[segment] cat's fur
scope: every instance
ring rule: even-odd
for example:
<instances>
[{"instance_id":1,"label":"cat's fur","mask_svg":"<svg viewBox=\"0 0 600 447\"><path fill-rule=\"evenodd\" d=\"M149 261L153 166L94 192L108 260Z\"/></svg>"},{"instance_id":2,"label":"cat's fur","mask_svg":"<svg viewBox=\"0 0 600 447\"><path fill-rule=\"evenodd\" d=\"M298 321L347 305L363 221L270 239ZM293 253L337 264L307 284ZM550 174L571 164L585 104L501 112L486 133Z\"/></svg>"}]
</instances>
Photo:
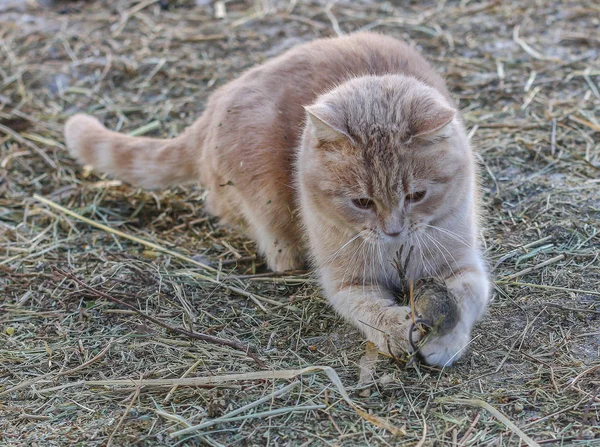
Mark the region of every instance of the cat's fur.
<instances>
[{"instance_id":1,"label":"cat's fur","mask_svg":"<svg viewBox=\"0 0 600 447\"><path fill-rule=\"evenodd\" d=\"M371 33L362 33L338 38L322 39L300 46L249 71L216 91L209 100L203 115L177 138L166 140L132 137L109 131L94 118L76 114L66 123L66 143L73 155L83 162L131 183L149 188L160 188L198 180L208 191L207 209L228 224L242 224L257 242L271 269L278 271L300 268L308 258L314 262L328 300L338 312L360 329L384 351L407 350L410 307L397 305L394 294L401 287L392 261L401 244L415 247L409 273L413 279L431 275L442 279L456 298L460 312L458 323L451 332L428 341L420 350L428 364L447 365L458 358L469 341L472 325L485 311L489 294L488 276L476 240L478 233L477 211L478 206L476 165L463 125L443 80L417 52L394 38Z\"/></svg>"}]
</instances>

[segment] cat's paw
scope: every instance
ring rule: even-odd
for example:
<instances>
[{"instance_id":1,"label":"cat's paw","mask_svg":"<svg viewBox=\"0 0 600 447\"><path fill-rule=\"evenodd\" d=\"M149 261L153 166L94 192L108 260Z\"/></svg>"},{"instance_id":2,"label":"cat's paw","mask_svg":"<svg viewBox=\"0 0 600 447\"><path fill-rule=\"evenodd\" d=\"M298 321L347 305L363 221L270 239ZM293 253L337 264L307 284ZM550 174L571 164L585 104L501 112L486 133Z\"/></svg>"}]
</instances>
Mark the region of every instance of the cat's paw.
<instances>
[{"instance_id":1,"label":"cat's paw","mask_svg":"<svg viewBox=\"0 0 600 447\"><path fill-rule=\"evenodd\" d=\"M273 246L266 254L267 264L272 271L279 273L287 271L303 269L305 262L301 252L295 247L287 246Z\"/></svg>"},{"instance_id":2,"label":"cat's paw","mask_svg":"<svg viewBox=\"0 0 600 447\"><path fill-rule=\"evenodd\" d=\"M444 367L450 366L459 359L466 350L470 340L470 332L459 326L447 334L440 336L435 336L426 340L419 350L419 354L424 361L430 365Z\"/></svg>"},{"instance_id":3,"label":"cat's paw","mask_svg":"<svg viewBox=\"0 0 600 447\"><path fill-rule=\"evenodd\" d=\"M381 352L397 357L401 357L413 351L409 340L410 331L413 330L413 340L418 340L419 334L417 330L413 328L411 316L411 308L407 306L391 306L386 308L380 317L377 327L370 328L364 328L368 339L375 344Z\"/></svg>"}]
</instances>

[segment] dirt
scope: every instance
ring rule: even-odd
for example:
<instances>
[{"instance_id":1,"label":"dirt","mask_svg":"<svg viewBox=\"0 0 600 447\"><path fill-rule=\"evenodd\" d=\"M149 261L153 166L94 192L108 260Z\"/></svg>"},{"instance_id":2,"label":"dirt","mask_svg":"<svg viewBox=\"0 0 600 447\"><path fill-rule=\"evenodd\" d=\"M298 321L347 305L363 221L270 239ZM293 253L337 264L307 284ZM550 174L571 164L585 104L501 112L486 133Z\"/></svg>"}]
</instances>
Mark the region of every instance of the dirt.
<instances>
[{"instance_id":1,"label":"dirt","mask_svg":"<svg viewBox=\"0 0 600 447\"><path fill-rule=\"evenodd\" d=\"M343 0L333 4L316 1L225 1L226 17L217 19L215 3L188 1L85 1L21 2L0 0L0 403L0 445L344 445L523 445L530 438L541 445L599 445L600 303L600 8L590 1L384 2ZM96 116L113 129L129 132L149 127L145 135L174 136L201 113L208 95L244 70L299 43L334 34L336 22L344 33L366 28L400 37L419 48L448 80L480 158L484 209L483 242L497 287L488 315L475 328L471 345L456 366L442 370L380 357L369 373L372 383L359 383L359 363L366 350L363 337L338 318L328 306L310 272L272 278L255 252L255 245L236 230L225 229L204 212L201 186L148 192L93 174L74 163L63 146L62 127L69 115L82 110ZM211 378L229 373L250 374L296 369L314 365L333 367L353 402L405 432L403 437L359 414L325 373L305 373L302 378L230 380L218 386L157 387L144 382L152 379ZM101 295L117 298L171 326L236 341L251 348L265 368L241 351L188 338L118 306ZM298 387L251 410L249 419L219 423L183 437L171 438L172 432L224 415L298 380ZM218 277L186 259L174 257L92 225L34 198L36 193L80 216L217 267ZM515 425L508 426L480 402L487 403ZM128 379L128 385L84 383Z\"/></svg>"}]
</instances>

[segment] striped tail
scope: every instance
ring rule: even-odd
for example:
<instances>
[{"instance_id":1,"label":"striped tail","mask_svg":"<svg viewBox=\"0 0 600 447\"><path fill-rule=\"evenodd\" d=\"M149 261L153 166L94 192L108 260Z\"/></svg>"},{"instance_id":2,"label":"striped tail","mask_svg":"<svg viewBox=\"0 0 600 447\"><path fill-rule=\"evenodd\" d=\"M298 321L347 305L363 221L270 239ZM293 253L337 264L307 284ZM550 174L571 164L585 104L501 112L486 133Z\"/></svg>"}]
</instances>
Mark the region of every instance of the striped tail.
<instances>
[{"instance_id":1,"label":"striped tail","mask_svg":"<svg viewBox=\"0 0 600 447\"><path fill-rule=\"evenodd\" d=\"M86 115L78 114L68 119L65 126L65 141L70 152L80 163L91 165L96 170L137 186L152 189L163 188L173 185L178 185L198 180L197 171L198 153L188 132L170 140L128 136L108 130L96 118Z\"/></svg>"}]
</instances>

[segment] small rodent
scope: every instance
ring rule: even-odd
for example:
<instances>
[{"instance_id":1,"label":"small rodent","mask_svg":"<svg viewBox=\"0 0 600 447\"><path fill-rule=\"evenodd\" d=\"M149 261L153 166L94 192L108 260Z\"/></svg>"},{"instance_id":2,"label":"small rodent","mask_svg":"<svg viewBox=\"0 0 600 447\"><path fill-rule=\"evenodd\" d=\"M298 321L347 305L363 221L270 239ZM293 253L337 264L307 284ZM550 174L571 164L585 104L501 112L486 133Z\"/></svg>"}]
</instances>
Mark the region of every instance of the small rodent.
<instances>
[{"instance_id":1,"label":"small rodent","mask_svg":"<svg viewBox=\"0 0 600 447\"><path fill-rule=\"evenodd\" d=\"M444 281L433 278L425 278L419 280L415 286L414 295L414 300L415 316L418 320L422 320L425 325L429 326L433 333L438 336L444 335L450 332L458 324L459 312L456 297L450 293Z\"/></svg>"},{"instance_id":2,"label":"small rodent","mask_svg":"<svg viewBox=\"0 0 600 447\"><path fill-rule=\"evenodd\" d=\"M444 281L431 277L419 279L414 285L413 293L414 307L413 326L409 334L409 341L412 348L416 351L418 347L413 338L413 333L419 326L436 336L442 336L453 330L459 321L459 310L456 297L449 291ZM408 266L413 250L411 245L403 264L402 257L404 246L402 246L397 254L395 264L400 280L400 287L398 293L399 304L408 304L410 300L410 281L407 274Z\"/></svg>"}]
</instances>

